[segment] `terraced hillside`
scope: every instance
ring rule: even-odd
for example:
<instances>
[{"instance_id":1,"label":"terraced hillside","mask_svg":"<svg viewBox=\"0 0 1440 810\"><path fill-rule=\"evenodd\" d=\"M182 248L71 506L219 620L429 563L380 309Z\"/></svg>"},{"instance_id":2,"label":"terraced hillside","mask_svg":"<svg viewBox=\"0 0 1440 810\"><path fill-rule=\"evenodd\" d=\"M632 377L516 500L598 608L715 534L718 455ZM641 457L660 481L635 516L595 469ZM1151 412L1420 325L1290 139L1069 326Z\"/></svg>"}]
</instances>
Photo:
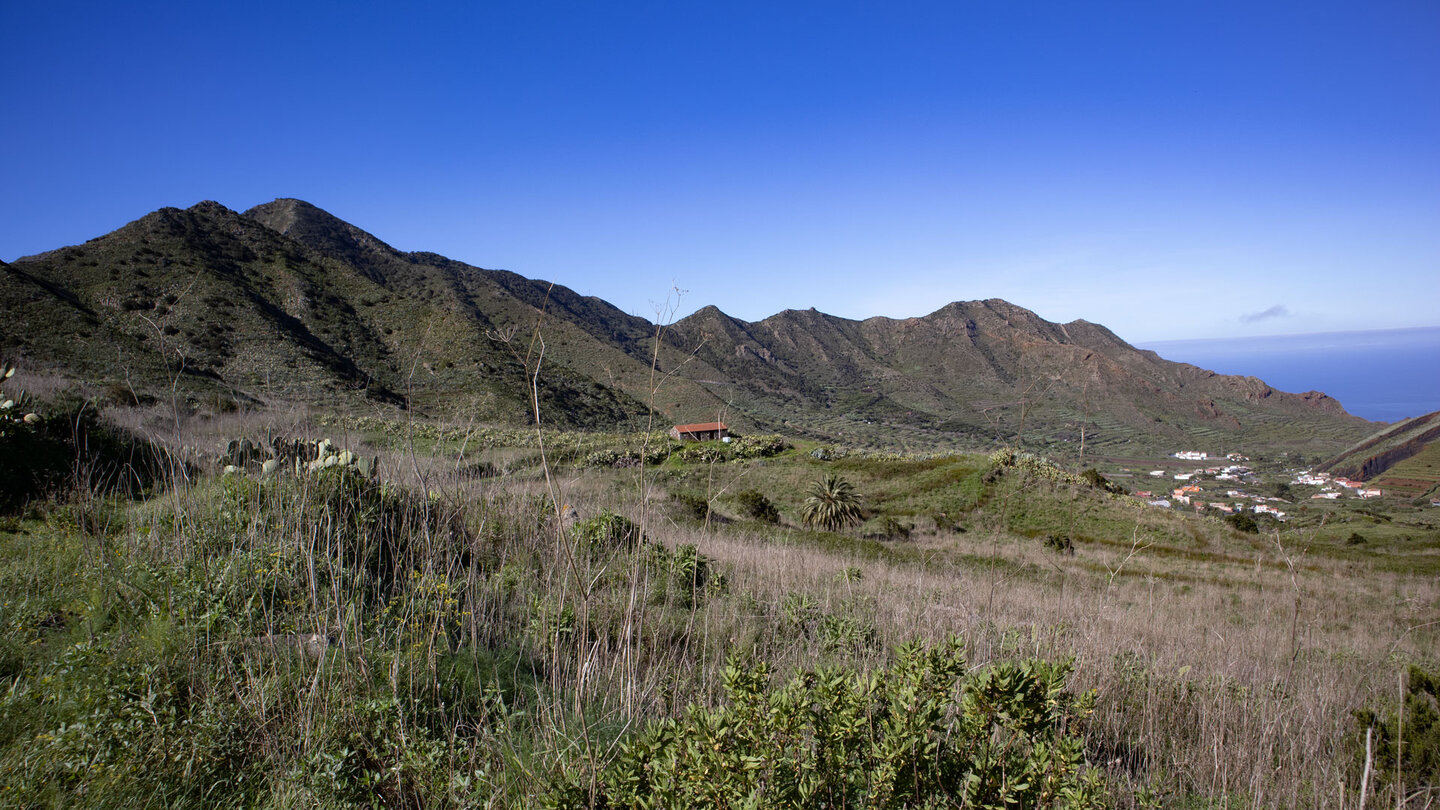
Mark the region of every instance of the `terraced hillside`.
<instances>
[{"instance_id":1,"label":"terraced hillside","mask_svg":"<svg viewBox=\"0 0 1440 810\"><path fill-rule=\"evenodd\" d=\"M1371 480L1371 484L1394 496L1413 498L1440 498L1440 442L1432 441L1412 456L1395 464Z\"/></svg>"},{"instance_id":2,"label":"terraced hillside","mask_svg":"<svg viewBox=\"0 0 1440 810\"><path fill-rule=\"evenodd\" d=\"M1418 497L1435 492L1440 483L1440 411L1407 420L1378 432L1321 465L1318 470L1369 482L1390 494L1405 497Z\"/></svg>"}]
</instances>

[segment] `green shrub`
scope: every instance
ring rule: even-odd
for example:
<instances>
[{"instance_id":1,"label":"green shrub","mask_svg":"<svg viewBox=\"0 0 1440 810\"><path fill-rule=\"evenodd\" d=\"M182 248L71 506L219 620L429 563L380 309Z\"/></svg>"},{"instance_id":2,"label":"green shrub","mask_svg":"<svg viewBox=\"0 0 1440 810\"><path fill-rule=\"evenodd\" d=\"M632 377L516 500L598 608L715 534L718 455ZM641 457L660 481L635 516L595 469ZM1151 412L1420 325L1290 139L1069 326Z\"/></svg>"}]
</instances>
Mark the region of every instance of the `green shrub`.
<instances>
[{"instance_id":1,"label":"green shrub","mask_svg":"<svg viewBox=\"0 0 1440 810\"><path fill-rule=\"evenodd\" d=\"M947 512L938 512L931 513L931 518L937 531L943 532L964 531L958 525L956 521Z\"/></svg>"},{"instance_id":2,"label":"green shrub","mask_svg":"<svg viewBox=\"0 0 1440 810\"><path fill-rule=\"evenodd\" d=\"M13 513L28 501L53 495L71 486L97 494L137 495L159 482L177 463L156 446L101 421L91 403L72 398L47 404L35 403L23 394L13 398L0 393L0 512Z\"/></svg>"},{"instance_id":3,"label":"green shrub","mask_svg":"<svg viewBox=\"0 0 1440 810\"><path fill-rule=\"evenodd\" d=\"M721 444L706 442L686 444L677 454L682 461L697 463L718 463L728 460L729 454L727 447Z\"/></svg>"},{"instance_id":4,"label":"green shrub","mask_svg":"<svg viewBox=\"0 0 1440 810\"><path fill-rule=\"evenodd\" d=\"M1045 538L1044 545L1048 548L1059 553L1066 554L1074 554L1074 546L1072 538L1066 534L1048 534Z\"/></svg>"},{"instance_id":5,"label":"green shrub","mask_svg":"<svg viewBox=\"0 0 1440 810\"><path fill-rule=\"evenodd\" d=\"M986 481L993 481L1013 471L1027 478L1046 481L1058 484L1083 484L1103 488L1109 483L1096 471L1093 476L1077 475L1067 472L1050 460L1034 454L1009 448L994 451L989 457L991 469L986 476ZM1123 492L1123 488L1116 487L1116 491Z\"/></svg>"},{"instance_id":6,"label":"green shrub","mask_svg":"<svg viewBox=\"0 0 1440 810\"><path fill-rule=\"evenodd\" d=\"M154 403L154 398L137 393L128 383L117 381L105 386L102 400L110 404L126 407L134 407L144 404Z\"/></svg>"},{"instance_id":7,"label":"green shrub","mask_svg":"<svg viewBox=\"0 0 1440 810\"><path fill-rule=\"evenodd\" d=\"M819 604L811 594L803 592L789 593L782 604L783 617L788 625L809 634L809 629L818 619L821 614Z\"/></svg>"},{"instance_id":8,"label":"green shrub","mask_svg":"<svg viewBox=\"0 0 1440 810\"><path fill-rule=\"evenodd\" d=\"M901 541L908 540L914 528L912 524L903 522L892 516L886 516L880 521L879 532L883 538L890 541Z\"/></svg>"},{"instance_id":9,"label":"green shrub","mask_svg":"<svg viewBox=\"0 0 1440 810\"><path fill-rule=\"evenodd\" d=\"M577 522L574 528L577 538L597 549L634 548L642 539L639 527L627 518L606 510L593 517Z\"/></svg>"},{"instance_id":10,"label":"green shrub","mask_svg":"<svg viewBox=\"0 0 1440 810\"><path fill-rule=\"evenodd\" d=\"M493 463L481 460L467 465L459 470L460 475L467 479L483 479L496 477L500 475L500 471Z\"/></svg>"},{"instance_id":11,"label":"green shrub","mask_svg":"<svg viewBox=\"0 0 1440 810\"><path fill-rule=\"evenodd\" d=\"M1101 807L1106 800L1097 773L1085 765L1079 723L1090 711L1092 697L1077 698L1064 689L1070 666L1039 661L1000 664L969 673L959 641L953 640L930 649L914 643L900 648L890 668L866 674L832 668L800 673L784 686L771 688L771 668L732 660L722 674L727 703L714 708L691 706L683 717L656 723L622 747L615 761L599 775L595 807L727 807L806 808L855 807ZM578 767L568 769L546 797L550 807L581 807L589 802L589 781Z\"/></svg>"},{"instance_id":12,"label":"green shrub","mask_svg":"<svg viewBox=\"0 0 1440 810\"><path fill-rule=\"evenodd\" d=\"M779 512L773 503L762 493L754 489L748 489L739 493L736 498L742 512L747 516L768 523L779 523Z\"/></svg>"},{"instance_id":13,"label":"green shrub","mask_svg":"<svg viewBox=\"0 0 1440 810\"><path fill-rule=\"evenodd\" d=\"M1252 515L1243 511L1238 511L1233 514L1227 516L1223 519L1236 529L1246 533L1258 534L1260 530L1259 525Z\"/></svg>"},{"instance_id":14,"label":"green shrub","mask_svg":"<svg viewBox=\"0 0 1440 810\"><path fill-rule=\"evenodd\" d=\"M46 690L12 692L0 700L0 712L22 725L11 730L26 739L7 748L7 796L1 802L15 806L151 806L155 795L162 794L171 805L202 806L212 785L230 785L226 799L238 805L252 804L255 791L265 784L256 762L247 756L247 729L224 691L206 692L186 678L184 670L107 644L80 643L67 649L59 660L45 668Z\"/></svg>"},{"instance_id":15,"label":"green shrub","mask_svg":"<svg viewBox=\"0 0 1440 810\"><path fill-rule=\"evenodd\" d=\"M634 458L631 454L611 449L601 449L588 454L582 462L583 466L593 468L602 468L623 466Z\"/></svg>"},{"instance_id":16,"label":"green shrub","mask_svg":"<svg viewBox=\"0 0 1440 810\"><path fill-rule=\"evenodd\" d=\"M822 648L826 653L844 653L850 655L855 655L869 649L876 643L878 636L874 623L853 616L845 615L827 614L820 617L816 627Z\"/></svg>"},{"instance_id":17,"label":"green shrub","mask_svg":"<svg viewBox=\"0 0 1440 810\"><path fill-rule=\"evenodd\" d=\"M781 436L771 434L749 437L741 437L734 440L730 445L731 450L736 458L747 459L772 457L786 450L789 446Z\"/></svg>"},{"instance_id":18,"label":"green shrub","mask_svg":"<svg viewBox=\"0 0 1440 810\"><path fill-rule=\"evenodd\" d=\"M1082 472L1080 476L1087 484L1096 489L1115 494L1126 494L1126 489L1108 480L1094 468L1089 468Z\"/></svg>"},{"instance_id":19,"label":"green shrub","mask_svg":"<svg viewBox=\"0 0 1440 810\"><path fill-rule=\"evenodd\" d=\"M1380 787L1392 786L1397 770L1397 751L1400 775L1407 793L1422 789L1440 790L1440 671L1412 665L1407 669L1403 715L1392 699L1383 701L1380 706L1355 711L1353 743L1356 784L1364 764L1366 732L1372 729L1372 777Z\"/></svg>"},{"instance_id":20,"label":"green shrub","mask_svg":"<svg viewBox=\"0 0 1440 810\"><path fill-rule=\"evenodd\" d=\"M692 607L700 601L700 597L706 593L724 591L728 584L728 577L718 570L716 561L700 553L697 546L685 543L672 552L657 544L653 548L651 558L657 568L662 568L669 574L670 584L679 598L679 603L685 607Z\"/></svg>"},{"instance_id":21,"label":"green shrub","mask_svg":"<svg viewBox=\"0 0 1440 810\"><path fill-rule=\"evenodd\" d=\"M468 647L439 655L433 680L435 703L446 711L435 713L460 719L466 725L477 727L501 717L505 707L535 701L539 680L538 667L517 644L496 650ZM443 730L443 719L435 724Z\"/></svg>"},{"instance_id":22,"label":"green shrub","mask_svg":"<svg viewBox=\"0 0 1440 810\"><path fill-rule=\"evenodd\" d=\"M679 507L683 515L698 521L703 521L708 519L710 515L710 503L706 498L690 493L678 492L671 495L672 499Z\"/></svg>"}]
</instances>

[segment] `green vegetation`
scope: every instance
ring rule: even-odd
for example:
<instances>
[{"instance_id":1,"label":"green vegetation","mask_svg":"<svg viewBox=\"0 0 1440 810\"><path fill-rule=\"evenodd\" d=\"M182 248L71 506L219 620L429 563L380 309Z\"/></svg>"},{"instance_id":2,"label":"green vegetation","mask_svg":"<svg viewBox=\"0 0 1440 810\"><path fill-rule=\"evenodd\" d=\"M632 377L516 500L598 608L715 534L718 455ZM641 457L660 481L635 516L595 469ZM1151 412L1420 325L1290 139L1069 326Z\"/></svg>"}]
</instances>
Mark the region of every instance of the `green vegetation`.
<instances>
[{"instance_id":1,"label":"green vegetation","mask_svg":"<svg viewBox=\"0 0 1440 810\"><path fill-rule=\"evenodd\" d=\"M811 484L806 490L806 496L801 509L801 519L806 526L831 531L835 531L859 522L863 516L862 509L863 499L856 493L853 484L832 474L827 474L824 478Z\"/></svg>"},{"instance_id":2,"label":"green vegetation","mask_svg":"<svg viewBox=\"0 0 1440 810\"><path fill-rule=\"evenodd\" d=\"M754 489L748 489L739 493L736 498L740 508L744 515L770 524L779 523L779 512L771 501L762 493Z\"/></svg>"},{"instance_id":3,"label":"green vegetation","mask_svg":"<svg viewBox=\"0 0 1440 810\"><path fill-rule=\"evenodd\" d=\"M0 513L15 511L34 499L52 496L78 484L89 492L134 496L152 487L179 463L154 446L103 423L91 404L72 397L42 405L21 391L12 396L0 394ZM11 379L16 369L0 365L0 379Z\"/></svg>"},{"instance_id":4,"label":"green vegetation","mask_svg":"<svg viewBox=\"0 0 1440 810\"><path fill-rule=\"evenodd\" d=\"M690 706L682 717L655 724L626 745L592 790L583 778L572 778L550 796L551 805L561 807L832 808L837 807L897 808L943 806L1103 807L1104 790L1097 773L1085 767L1079 723L1089 712L1093 697L1078 699L1064 691L1068 667L1034 660L969 671L958 640L927 649L915 644L901 648L889 668L864 675L837 669L798 673L786 686L770 690L771 668L732 660L722 673L726 704L715 708Z\"/></svg>"},{"instance_id":5,"label":"green vegetation","mask_svg":"<svg viewBox=\"0 0 1440 810\"><path fill-rule=\"evenodd\" d=\"M1437 783L1432 764L1439 511L1402 501L1311 501L1298 491L1290 520L1244 531L1215 516L1152 508L1121 492L1122 470L1079 470L1029 452L911 454L774 438L680 445L657 432L584 432L324 413L308 420L175 410L144 436L118 427L137 408L61 394L42 401L17 390L6 380L0 469L17 476L62 471L7 507L0 528L0 806L28 807L655 806L1322 806L1357 803L1366 731L1371 735L1370 803L1390 807L1401 790L1419 807Z\"/></svg>"},{"instance_id":6,"label":"green vegetation","mask_svg":"<svg viewBox=\"0 0 1440 810\"><path fill-rule=\"evenodd\" d=\"M1403 677L1403 700L1382 699L1380 708L1366 708L1355 712L1356 735L1352 740L1355 757L1355 770L1359 778L1366 778L1365 769L1372 771L1372 778L1382 785L1403 791L1407 784L1416 791L1416 798L1427 798L1440 784L1440 672L1411 665Z\"/></svg>"},{"instance_id":7,"label":"green vegetation","mask_svg":"<svg viewBox=\"0 0 1440 810\"><path fill-rule=\"evenodd\" d=\"M628 432L723 414L740 432L784 430L788 437L909 454L992 447L1000 441L1083 464L1081 456L1243 443L1323 456L1353 445L1373 427L1329 402L1276 391L1255 380L1211 374L1137 350L1093 323L1051 324L1022 308L999 300L951 303L919 319L852 321L815 312L787 311L750 325L709 306L673 324L652 323L560 286L456 262L430 252L406 253L300 200L275 200L240 214L213 202L155 211L107 235L0 267L0 344L37 367L85 381L117 402L239 415L266 404L301 403L324 410L368 414L393 410L461 423L524 427L538 421L551 427ZM687 451L726 458L762 458L781 453L782 439L761 436L740 438L734 447ZM1099 367L1107 368L1104 386L1091 385Z\"/></svg>"},{"instance_id":8,"label":"green vegetation","mask_svg":"<svg viewBox=\"0 0 1440 810\"><path fill-rule=\"evenodd\" d=\"M1239 531L1254 534L1258 534L1260 530L1259 525L1253 516L1246 512L1237 512L1227 516L1223 519Z\"/></svg>"}]
</instances>

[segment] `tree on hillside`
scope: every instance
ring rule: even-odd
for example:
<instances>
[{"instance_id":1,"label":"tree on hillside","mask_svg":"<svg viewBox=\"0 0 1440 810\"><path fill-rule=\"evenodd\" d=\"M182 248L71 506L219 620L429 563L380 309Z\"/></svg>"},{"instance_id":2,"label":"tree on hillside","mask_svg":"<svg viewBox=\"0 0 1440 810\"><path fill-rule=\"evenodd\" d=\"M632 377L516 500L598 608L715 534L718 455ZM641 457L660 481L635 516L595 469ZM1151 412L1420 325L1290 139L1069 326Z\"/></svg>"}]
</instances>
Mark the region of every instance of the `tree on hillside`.
<instances>
[{"instance_id":1,"label":"tree on hillside","mask_svg":"<svg viewBox=\"0 0 1440 810\"><path fill-rule=\"evenodd\" d=\"M823 479L813 482L806 490L806 497L802 504L801 517L803 524L808 527L834 531L861 522L863 500L851 483L833 474L827 474Z\"/></svg>"}]
</instances>

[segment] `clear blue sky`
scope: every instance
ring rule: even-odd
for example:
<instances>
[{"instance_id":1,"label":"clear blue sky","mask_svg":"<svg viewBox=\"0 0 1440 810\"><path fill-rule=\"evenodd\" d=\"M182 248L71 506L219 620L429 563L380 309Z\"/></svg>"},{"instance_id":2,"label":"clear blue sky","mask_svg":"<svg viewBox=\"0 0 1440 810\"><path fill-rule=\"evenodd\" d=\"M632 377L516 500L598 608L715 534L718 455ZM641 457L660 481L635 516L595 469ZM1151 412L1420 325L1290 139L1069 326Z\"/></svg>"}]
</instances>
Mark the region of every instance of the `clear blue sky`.
<instances>
[{"instance_id":1,"label":"clear blue sky","mask_svg":"<svg viewBox=\"0 0 1440 810\"><path fill-rule=\"evenodd\" d=\"M279 196L304 198L396 245L555 281L653 319L672 286L685 290L675 316L711 303L744 320L807 306L847 317L923 315L952 300L1002 297L1058 322L1085 317L1133 341L1440 325L1440 3L1415 2L844 2L540 2L0 3L0 111L0 257L7 260L97 236L159 207L214 199L238 211Z\"/></svg>"}]
</instances>

